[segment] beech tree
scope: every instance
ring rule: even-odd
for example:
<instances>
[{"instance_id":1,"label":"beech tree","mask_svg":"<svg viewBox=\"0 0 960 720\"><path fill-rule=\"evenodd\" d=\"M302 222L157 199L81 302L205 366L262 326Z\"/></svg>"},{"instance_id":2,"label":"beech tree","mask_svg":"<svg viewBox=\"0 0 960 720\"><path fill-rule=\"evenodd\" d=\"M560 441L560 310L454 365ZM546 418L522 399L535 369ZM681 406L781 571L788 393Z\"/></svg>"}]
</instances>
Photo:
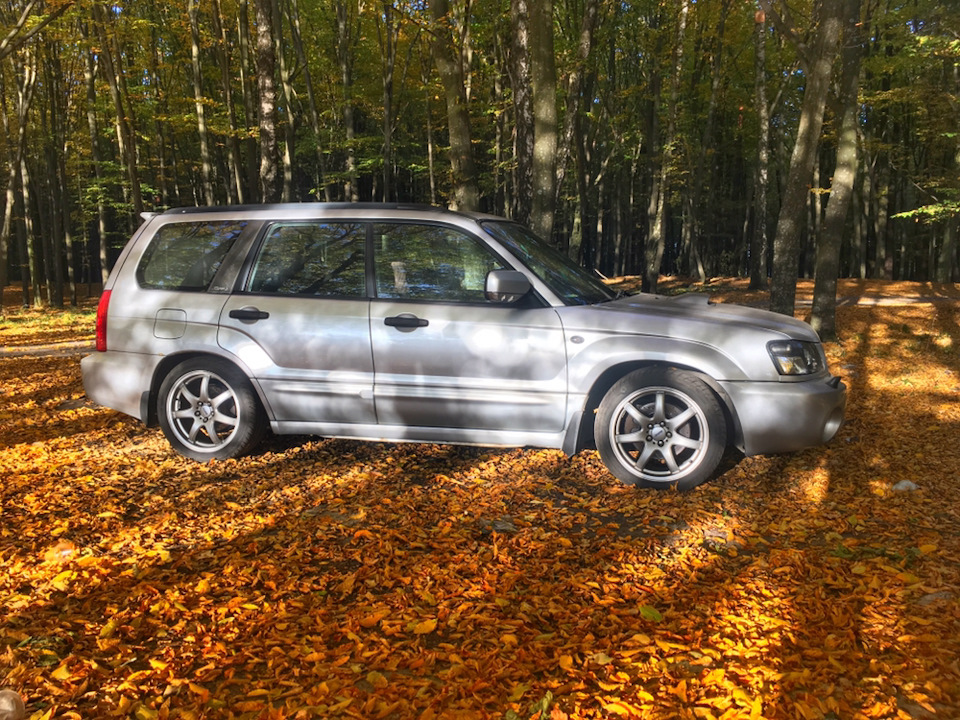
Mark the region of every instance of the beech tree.
<instances>
[{"instance_id":1,"label":"beech tree","mask_svg":"<svg viewBox=\"0 0 960 720\"><path fill-rule=\"evenodd\" d=\"M0 7L0 154L5 180L0 231L0 281L20 283L25 303L57 304L71 302L73 282L101 283L142 212L178 205L286 200L431 202L519 218L580 262L609 276L640 275L645 289L656 289L662 275L687 275L707 284L716 275L749 274L754 288L772 282L773 307L794 314L797 277L817 275L813 322L829 336L834 281L843 276L949 281L958 280L960 36L960 8L927 0L847 6L847 0L757 0L758 4L653 0L611 5L592 0L432 0L428 4L338 0L245 0L105 2L101 0L14 0Z\"/></svg>"}]
</instances>

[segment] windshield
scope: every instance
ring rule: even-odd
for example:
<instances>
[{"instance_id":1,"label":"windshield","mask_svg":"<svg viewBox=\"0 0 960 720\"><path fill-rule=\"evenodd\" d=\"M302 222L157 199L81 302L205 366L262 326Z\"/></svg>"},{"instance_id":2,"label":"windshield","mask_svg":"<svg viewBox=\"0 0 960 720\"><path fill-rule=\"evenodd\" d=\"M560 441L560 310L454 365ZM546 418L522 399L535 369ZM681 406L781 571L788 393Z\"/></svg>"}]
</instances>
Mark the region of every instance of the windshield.
<instances>
[{"instance_id":1,"label":"windshield","mask_svg":"<svg viewBox=\"0 0 960 720\"><path fill-rule=\"evenodd\" d=\"M616 293L605 285L598 277L578 265L566 256L543 242L527 229L513 222L485 221L481 226L517 257L567 305L586 305L615 299Z\"/></svg>"}]
</instances>

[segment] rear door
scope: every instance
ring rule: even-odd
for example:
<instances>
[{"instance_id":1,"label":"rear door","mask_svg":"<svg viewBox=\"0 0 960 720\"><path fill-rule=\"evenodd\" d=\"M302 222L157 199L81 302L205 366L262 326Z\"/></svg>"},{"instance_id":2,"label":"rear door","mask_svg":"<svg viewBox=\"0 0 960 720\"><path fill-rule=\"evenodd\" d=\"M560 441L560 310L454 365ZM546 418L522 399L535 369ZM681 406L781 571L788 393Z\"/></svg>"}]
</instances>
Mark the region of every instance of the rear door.
<instances>
[{"instance_id":1,"label":"rear door","mask_svg":"<svg viewBox=\"0 0 960 720\"><path fill-rule=\"evenodd\" d=\"M291 422L372 423L376 421L373 397L373 366L370 347L369 302L366 296L366 225L347 221L291 221L268 224L241 291L230 296L221 315L219 343L245 362L260 383L275 420Z\"/></svg>"},{"instance_id":2,"label":"rear door","mask_svg":"<svg viewBox=\"0 0 960 720\"><path fill-rule=\"evenodd\" d=\"M373 226L374 267L377 297L371 303L370 322L375 370L374 392L379 423L426 427L555 432L562 429L566 402L566 358L562 327L555 309L532 302L520 306L500 305L487 301L483 292L488 271L506 266L483 242L457 228L423 223L387 223Z\"/></svg>"}]
</instances>

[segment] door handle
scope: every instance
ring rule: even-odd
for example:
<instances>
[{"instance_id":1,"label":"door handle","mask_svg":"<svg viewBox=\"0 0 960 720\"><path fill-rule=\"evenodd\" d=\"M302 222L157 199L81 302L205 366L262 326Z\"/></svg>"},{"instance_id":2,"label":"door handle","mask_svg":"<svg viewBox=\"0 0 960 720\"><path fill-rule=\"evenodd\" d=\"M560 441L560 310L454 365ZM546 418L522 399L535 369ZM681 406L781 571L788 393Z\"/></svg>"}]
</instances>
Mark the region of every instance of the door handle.
<instances>
[{"instance_id":1,"label":"door handle","mask_svg":"<svg viewBox=\"0 0 960 720\"><path fill-rule=\"evenodd\" d=\"M390 327L394 327L402 330L419 328L420 327L425 327L429 325L429 321L418 317L412 314L405 313L397 316L387 317L384 320L384 324Z\"/></svg>"},{"instance_id":2,"label":"door handle","mask_svg":"<svg viewBox=\"0 0 960 720\"><path fill-rule=\"evenodd\" d=\"M238 309L234 309L229 312L229 318L236 319L243 321L247 321L254 322L260 320L269 318L269 313L265 311L262 311L254 307L246 307Z\"/></svg>"}]
</instances>

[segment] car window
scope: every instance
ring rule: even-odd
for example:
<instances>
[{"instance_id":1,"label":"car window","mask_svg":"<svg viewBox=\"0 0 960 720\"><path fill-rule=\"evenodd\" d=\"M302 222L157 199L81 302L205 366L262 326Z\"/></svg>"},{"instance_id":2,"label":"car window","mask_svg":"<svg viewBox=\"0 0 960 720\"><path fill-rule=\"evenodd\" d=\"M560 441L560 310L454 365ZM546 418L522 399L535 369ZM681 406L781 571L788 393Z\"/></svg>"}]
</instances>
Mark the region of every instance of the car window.
<instances>
[{"instance_id":1,"label":"car window","mask_svg":"<svg viewBox=\"0 0 960 720\"><path fill-rule=\"evenodd\" d=\"M505 267L492 252L474 238L454 228L419 224L379 224L374 226L375 266L378 298L404 298L453 302L486 302L485 291L486 276L491 271Z\"/></svg>"},{"instance_id":2,"label":"car window","mask_svg":"<svg viewBox=\"0 0 960 720\"><path fill-rule=\"evenodd\" d=\"M518 224L507 221L484 221L483 228L502 243L548 286L566 305L581 305L605 302L616 298L617 294L603 283L596 275L586 270L564 255L537 238L531 231Z\"/></svg>"},{"instance_id":3,"label":"car window","mask_svg":"<svg viewBox=\"0 0 960 720\"><path fill-rule=\"evenodd\" d=\"M185 291L203 291L208 288L229 250L246 225L246 222L215 222L201 223L191 222L187 223L172 223L161 226L152 239L137 268L137 282L143 288Z\"/></svg>"},{"instance_id":4,"label":"car window","mask_svg":"<svg viewBox=\"0 0 960 720\"><path fill-rule=\"evenodd\" d=\"M253 267L247 286L248 291L258 293L273 293L285 295L336 296L356 297L365 295L365 227L358 223L297 222L276 224L269 227Z\"/></svg>"}]
</instances>

